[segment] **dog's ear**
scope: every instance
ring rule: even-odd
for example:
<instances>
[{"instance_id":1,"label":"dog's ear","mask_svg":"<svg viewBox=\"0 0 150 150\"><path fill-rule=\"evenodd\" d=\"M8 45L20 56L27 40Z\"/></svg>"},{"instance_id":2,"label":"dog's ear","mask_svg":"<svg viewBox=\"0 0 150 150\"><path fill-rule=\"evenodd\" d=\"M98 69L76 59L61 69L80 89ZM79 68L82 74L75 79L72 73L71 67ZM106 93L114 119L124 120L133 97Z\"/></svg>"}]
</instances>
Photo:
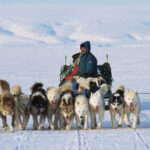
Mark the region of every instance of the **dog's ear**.
<instances>
[{"instance_id":1,"label":"dog's ear","mask_svg":"<svg viewBox=\"0 0 150 150\"><path fill-rule=\"evenodd\" d=\"M61 110L66 103L65 99L60 99L58 103L59 110L60 108Z\"/></svg>"},{"instance_id":2,"label":"dog's ear","mask_svg":"<svg viewBox=\"0 0 150 150\"><path fill-rule=\"evenodd\" d=\"M124 97L124 91L120 91L119 93L122 98Z\"/></svg>"},{"instance_id":3,"label":"dog's ear","mask_svg":"<svg viewBox=\"0 0 150 150\"><path fill-rule=\"evenodd\" d=\"M32 90L30 91L36 91L34 90L41 89L43 86L43 84L39 82L39 83L36 82L30 89Z\"/></svg>"},{"instance_id":4,"label":"dog's ear","mask_svg":"<svg viewBox=\"0 0 150 150\"><path fill-rule=\"evenodd\" d=\"M13 95L20 95L21 93L21 86L17 85L16 84L13 88L12 86L12 91Z\"/></svg>"},{"instance_id":5,"label":"dog's ear","mask_svg":"<svg viewBox=\"0 0 150 150\"><path fill-rule=\"evenodd\" d=\"M52 89L52 87L48 87L47 90L48 91Z\"/></svg>"}]
</instances>

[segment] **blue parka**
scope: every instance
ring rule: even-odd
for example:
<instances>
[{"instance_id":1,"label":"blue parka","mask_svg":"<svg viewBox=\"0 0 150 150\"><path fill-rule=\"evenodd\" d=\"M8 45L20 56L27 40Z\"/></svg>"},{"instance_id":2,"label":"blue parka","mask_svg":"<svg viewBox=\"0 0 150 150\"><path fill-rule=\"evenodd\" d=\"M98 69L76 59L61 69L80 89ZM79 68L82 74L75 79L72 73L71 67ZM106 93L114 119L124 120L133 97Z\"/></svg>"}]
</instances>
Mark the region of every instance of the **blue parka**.
<instances>
[{"instance_id":1,"label":"blue parka","mask_svg":"<svg viewBox=\"0 0 150 150\"><path fill-rule=\"evenodd\" d=\"M76 76L87 73L88 74L94 75L97 74L97 60L94 55L90 52L91 48L90 42L88 41L85 42L80 45L83 45L86 49L86 53L81 55L81 57L79 63L78 69L75 75Z\"/></svg>"}]
</instances>

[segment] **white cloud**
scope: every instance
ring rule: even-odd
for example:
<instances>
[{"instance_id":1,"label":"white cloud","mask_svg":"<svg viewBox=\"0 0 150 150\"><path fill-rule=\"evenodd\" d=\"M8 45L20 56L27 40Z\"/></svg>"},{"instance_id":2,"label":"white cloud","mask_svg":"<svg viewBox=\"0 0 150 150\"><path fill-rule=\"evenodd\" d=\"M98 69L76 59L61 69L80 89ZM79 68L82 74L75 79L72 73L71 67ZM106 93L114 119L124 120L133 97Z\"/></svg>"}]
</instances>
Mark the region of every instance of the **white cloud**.
<instances>
[{"instance_id":1,"label":"white cloud","mask_svg":"<svg viewBox=\"0 0 150 150\"><path fill-rule=\"evenodd\" d=\"M87 33L83 32L81 28L79 28L81 27L77 28L76 32L72 33L69 37L71 38L69 39L75 40L81 42L86 40L90 40L97 43L114 43L115 41L115 40L109 37L104 36L95 34Z\"/></svg>"}]
</instances>

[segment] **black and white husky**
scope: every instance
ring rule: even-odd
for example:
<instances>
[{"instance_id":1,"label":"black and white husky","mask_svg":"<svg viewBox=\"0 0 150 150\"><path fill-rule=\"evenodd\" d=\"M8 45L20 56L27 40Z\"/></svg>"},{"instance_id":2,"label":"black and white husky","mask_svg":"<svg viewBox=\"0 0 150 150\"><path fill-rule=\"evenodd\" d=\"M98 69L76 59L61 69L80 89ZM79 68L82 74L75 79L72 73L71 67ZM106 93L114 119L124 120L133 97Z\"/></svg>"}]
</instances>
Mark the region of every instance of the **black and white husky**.
<instances>
[{"instance_id":1,"label":"black and white husky","mask_svg":"<svg viewBox=\"0 0 150 150\"><path fill-rule=\"evenodd\" d=\"M47 106L47 98L45 90L43 88L43 84L41 83L35 83L31 88L32 93L31 93L30 97L31 109L31 114L33 118L33 128L36 129L40 130L44 125L45 120L46 116ZM38 117L40 114L40 121L38 124Z\"/></svg>"},{"instance_id":2,"label":"black and white husky","mask_svg":"<svg viewBox=\"0 0 150 150\"><path fill-rule=\"evenodd\" d=\"M110 112L112 124L112 128L116 128L116 117L115 119L116 114L120 114L119 115L118 127L122 127L122 123L124 116L124 103L125 105L124 98L124 86L120 85L116 91L117 92L113 93L112 98L110 100Z\"/></svg>"}]
</instances>

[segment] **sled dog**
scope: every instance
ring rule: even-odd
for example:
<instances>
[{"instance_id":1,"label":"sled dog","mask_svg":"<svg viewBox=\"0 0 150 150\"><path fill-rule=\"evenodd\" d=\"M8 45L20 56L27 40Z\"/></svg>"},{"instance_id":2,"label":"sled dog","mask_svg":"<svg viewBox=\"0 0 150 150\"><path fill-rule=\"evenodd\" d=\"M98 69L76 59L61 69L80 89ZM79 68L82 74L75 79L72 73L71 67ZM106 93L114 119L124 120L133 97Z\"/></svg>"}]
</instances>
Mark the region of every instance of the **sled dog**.
<instances>
[{"instance_id":1,"label":"sled dog","mask_svg":"<svg viewBox=\"0 0 150 150\"><path fill-rule=\"evenodd\" d=\"M119 115L118 127L122 127L122 123L124 116L124 104L125 106L124 97L124 86L120 85L116 91L116 92L112 94L112 98L110 100L110 105L109 103L110 107L110 112L112 124L112 128L116 128L116 120L115 118L116 114L120 114Z\"/></svg>"},{"instance_id":2,"label":"sled dog","mask_svg":"<svg viewBox=\"0 0 150 150\"><path fill-rule=\"evenodd\" d=\"M47 111L47 98L45 90L43 88L43 84L41 83L35 83L31 88L32 94L31 92L30 99L30 103L31 107L30 111L33 118L33 127L36 131L37 128L38 130L42 129L42 128L44 125L45 120ZM40 121L38 124L38 116L40 116Z\"/></svg>"},{"instance_id":3,"label":"sled dog","mask_svg":"<svg viewBox=\"0 0 150 150\"><path fill-rule=\"evenodd\" d=\"M17 85L13 87L12 90L13 95L15 99L16 105L16 119L17 125L20 131L21 130L25 130L29 120L30 114L30 98L29 96L22 93L21 91L21 87ZM22 116L22 120L21 118Z\"/></svg>"},{"instance_id":4,"label":"sled dog","mask_svg":"<svg viewBox=\"0 0 150 150\"><path fill-rule=\"evenodd\" d=\"M14 131L15 119L15 101L13 96L10 92L10 87L8 82L4 80L0 80L1 93L0 98L0 112L3 124L3 130L6 130L8 126L7 124L7 120L6 116L9 115L11 116L11 119L10 132L13 132Z\"/></svg>"},{"instance_id":5,"label":"sled dog","mask_svg":"<svg viewBox=\"0 0 150 150\"><path fill-rule=\"evenodd\" d=\"M133 121L132 128L135 129L137 124L140 124L140 116L139 116L141 107L140 104L140 98L137 91L135 90L131 91L127 89L126 93L125 94L125 117L124 115L125 122L127 127L130 127L130 114L133 113Z\"/></svg>"},{"instance_id":6,"label":"sled dog","mask_svg":"<svg viewBox=\"0 0 150 150\"><path fill-rule=\"evenodd\" d=\"M91 120L91 128L94 129L96 125L95 121L96 122L95 118L96 120L96 114L98 114L99 119L97 127L97 129L101 129L102 125L102 121L104 117L104 96L108 90L108 88L107 84L102 84L100 88L101 89L99 89L95 92L93 93L91 92L89 103L90 112Z\"/></svg>"},{"instance_id":7,"label":"sled dog","mask_svg":"<svg viewBox=\"0 0 150 150\"><path fill-rule=\"evenodd\" d=\"M59 104L59 115L60 127L62 131L64 128L64 126L66 126L66 130L70 130L74 119L75 111L74 105L75 101L75 97L73 91L69 90L65 90L67 91L63 91L60 97Z\"/></svg>"},{"instance_id":8,"label":"sled dog","mask_svg":"<svg viewBox=\"0 0 150 150\"><path fill-rule=\"evenodd\" d=\"M75 101L75 106L76 120L77 128L80 128L82 123L83 123L84 129L87 130L88 128L88 122L89 108L88 99L82 94L78 94L77 96L76 94Z\"/></svg>"},{"instance_id":9,"label":"sled dog","mask_svg":"<svg viewBox=\"0 0 150 150\"><path fill-rule=\"evenodd\" d=\"M60 97L60 93L59 88L53 87L49 87L47 90L48 107L47 112L47 116L50 128L53 130L53 129L57 129L58 127L58 114L59 116L58 111L58 105ZM52 121L52 116L55 115L54 124Z\"/></svg>"}]
</instances>

